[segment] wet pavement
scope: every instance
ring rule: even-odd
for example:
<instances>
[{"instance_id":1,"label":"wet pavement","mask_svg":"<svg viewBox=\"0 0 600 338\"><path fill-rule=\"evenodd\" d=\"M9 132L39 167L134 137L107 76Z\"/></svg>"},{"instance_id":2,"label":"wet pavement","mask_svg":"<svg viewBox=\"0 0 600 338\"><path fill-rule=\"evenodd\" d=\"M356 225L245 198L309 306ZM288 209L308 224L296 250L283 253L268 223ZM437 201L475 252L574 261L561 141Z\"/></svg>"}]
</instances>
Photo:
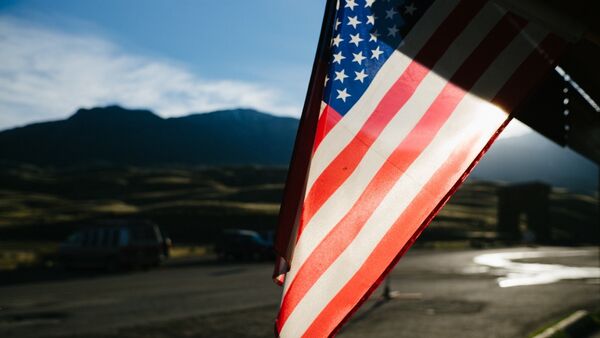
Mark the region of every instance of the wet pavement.
<instances>
[{"instance_id":1,"label":"wet pavement","mask_svg":"<svg viewBox=\"0 0 600 338\"><path fill-rule=\"evenodd\" d=\"M588 250L562 250L506 252L478 255L473 262L495 270L490 272L503 275L497 279L499 287L529 286L555 283L563 280L596 279L600 279L600 267L595 266L569 266L562 264L558 264L538 263L537 261L546 260L570 260L573 265L579 265L584 264L581 260L592 258L597 254L597 250L590 249Z\"/></svg>"}]
</instances>

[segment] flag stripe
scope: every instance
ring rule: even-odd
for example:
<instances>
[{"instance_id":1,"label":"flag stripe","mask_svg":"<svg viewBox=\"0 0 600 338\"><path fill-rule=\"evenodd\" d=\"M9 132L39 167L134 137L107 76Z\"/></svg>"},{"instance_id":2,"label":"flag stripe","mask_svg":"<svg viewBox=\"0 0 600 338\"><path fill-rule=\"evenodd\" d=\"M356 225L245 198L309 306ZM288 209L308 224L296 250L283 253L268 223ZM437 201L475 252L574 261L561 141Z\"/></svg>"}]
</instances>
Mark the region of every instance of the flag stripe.
<instances>
[{"instance_id":1,"label":"flag stripe","mask_svg":"<svg viewBox=\"0 0 600 338\"><path fill-rule=\"evenodd\" d=\"M439 169L431 180L421 191L390 230L386 234L373 252L361 267L340 292L338 292L322 311L318 315L303 335L307 337L314 337L323 336L322 332L333 332L335 328L343 324L345 318L349 316L356 304L356 295L362 295L374 288L372 284L373 276L380 276L391 263L390 258L402 248L402 244L413 235L413 229L401 226L413 222L426 219L428 215L427 206L432 194L443 192L446 175L450 175L468 159L470 148L458 148L443 167ZM443 184L437 185L438 181Z\"/></svg>"},{"instance_id":2,"label":"flag stripe","mask_svg":"<svg viewBox=\"0 0 600 338\"><path fill-rule=\"evenodd\" d=\"M455 149L463 134L457 135L456 130L473 121L473 116L464 112L461 114L453 114L431 144L422 153L419 158L396 183L392 190L381 203L363 227L350 245L320 277L312 286L297 305L282 328L281 333L282 337L296 337L301 336L310 324L335 295L355 273L402 211L412 201L412 197L421 190L422 184L416 181L413 177L423 177L426 181L446 160L448 149ZM501 113L500 123L504 120L505 115ZM470 96L478 104L481 100ZM479 128L472 126L476 132Z\"/></svg>"},{"instance_id":3,"label":"flag stripe","mask_svg":"<svg viewBox=\"0 0 600 338\"><path fill-rule=\"evenodd\" d=\"M493 76L487 76L487 78L484 77L483 79L478 82L478 85L481 81L482 85L478 86L479 87L486 88L488 84L485 81L490 82L490 79L493 79ZM503 53L505 59L511 57L509 56L514 55L514 50L516 47L512 48L507 48L505 52L506 53ZM489 132L487 135L493 134L493 131L502 123L503 119L497 119L496 123L494 124L487 124L494 126L493 130L487 131ZM446 191L450 188L448 187L447 186L449 184L453 184L454 181L452 179L448 180L446 185L442 185L444 190L442 191ZM477 144L473 149L477 150L482 148L485 144L485 143L481 144ZM472 142L467 142L462 146L464 147L468 146L469 147L473 147L473 146ZM494 74L493 69L487 72L485 73L487 74ZM500 88L498 87L504 82L501 82L496 85L496 88ZM518 61L513 67L513 70L518 64ZM523 55L519 61L523 59L526 55ZM476 153L470 158L472 159L478 153ZM461 171L457 171L457 173L461 173L465 170ZM475 132L479 132L479 130L472 130ZM357 257L355 252L353 257ZM419 222L415 224L419 225L421 223ZM435 199L434 197L434 200L439 200L439 198ZM520 52L521 56L524 53ZM471 102L474 99L470 98ZM389 256L394 258L394 255ZM476 119L477 116L472 117ZM399 241L399 243L404 243L401 241ZM515 46L515 43L511 44ZM396 237L392 237L396 239L398 238ZM396 251L393 252L398 252L397 248ZM363 293L359 293L360 296ZM340 312L344 313L346 312L342 311ZM463 102L461 105L464 106ZM515 63L514 61L511 63ZM465 110L464 108L461 110ZM485 139L482 141L486 141ZM438 184L436 183L436 185L440 185ZM378 277L379 275L375 276ZM427 213L424 214L427 215ZM360 257L360 255L357 256ZM321 297L323 297L322 294ZM510 74L512 73L507 73ZM465 123L466 125L466 120ZM374 279L369 279L372 280Z\"/></svg>"},{"instance_id":4,"label":"flag stripe","mask_svg":"<svg viewBox=\"0 0 600 338\"><path fill-rule=\"evenodd\" d=\"M317 127L313 149L313 154L327 134L330 130L334 128L337 123L341 120L342 116L338 113L330 106L323 102L323 107L321 111Z\"/></svg>"},{"instance_id":5,"label":"flag stripe","mask_svg":"<svg viewBox=\"0 0 600 338\"><path fill-rule=\"evenodd\" d=\"M430 53L419 53L424 59L417 58L418 62L413 62L402 75L398 81L388 92L365 124L360 133L350 142L317 179L307 195L302 217L305 222L309 222L314 214L339 186L343 182L349 177L374 141L398 110L412 95L421 81L430 70L420 63L427 65L437 60L438 56ZM434 38L430 41L436 47L440 46L439 40ZM474 77L481 73L473 70ZM429 42L424 49L431 48ZM491 41L488 45L493 46L495 42ZM442 45L443 49L447 49L447 45ZM467 77L465 81L470 81ZM514 23L518 25L519 21ZM437 36L433 37L442 38Z\"/></svg>"},{"instance_id":6,"label":"flag stripe","mask_svg":"<svg viewBox=\"0 0 600 338\"><path fill-rule=\"evenodd\" d=\"M369 296L465 179L511 118L502 109L512 110L542 77L566 43L540 27L510 13L494 0L417 0L409 4L399 0L371 7L369 2L359 0L342 8L339 0L330 0L329 5L338 3L338 12L332 18L335 22L331 51L335 60L330 62L320 113L315 119L314 140L306 148L311 154L301 196L302 204L298 211L290 248L281 305L275 328L280 337L332 336ZM390 34L378 41L377 32L386 31ZM343 73L357 76L354 81Z\"/></svg>"},{"instance_id":7,"label":"flag stripe","mask_svg":"<svg viewBox=\"0 0 600 338\"><path fill-rule=\"evenodd\" d=\"M519 25L523 26L525 22L517 19L509 13L497 24L474 52L469 56L458 70L415 127L387 159L384 165L369 184L353 207L316 248L300 269L290 287L290 291L284 295L284 304L291 307L302 299L305 293L345 248L349 245L373 212L381 202L399 177L411 164L427 146L461 100L466 92L453 83L461 83L468 90L519 31ZM282 312L284 321L289 310L284 306Z\"/></svg>"},{"instance_id":8,"label":"flag stripe","mask_svg":"<svg viewBox=\"0 0 600 338\"><path fill-rule=\"evenodd\" d=\"M364 155L390 121L414 93L418 85L435 65L439 59L448 54L448 47L470 22L472 17L476 15L483 5L482 1L463 2L456 7L453 13L445 20L419 52L403 73L385 94L381 100L360 130L311 185L309 177L308 192L303 212L303 220L308 222L329 196L351 175ZM499 10L490 5L487 10ZM302 229L298 235L301 236Z\"/></svg>"},{"instance_id":9,"label":"flag stripe","mask_svg":"<svg viewBox=\"0 0 600 338\"><path fill-rule=\"evenodd\" d=\"M554 34L549 34L540 44L539 46L517 70L512 78L508 81L504 87L494 100L494 103L502 107L507 111L511 111L515 108L515 104L521 102L529 93L548 71L554 68L556 61L553 57L560 55L566 46L565 41Z\"/></svg>"},{"instance_id":10,"label":"flag stripe","mask_svg":"<svg viewBox=\"0 0 600 338\"><path fill-rule=\"evenodd\" d=\"M393 151L397 144L388 144L390 139L400 143L410 131L447 83L447 80L439 76L434 72L430 72L415 93L414 98L408 101L386 129L373 147L365 155L356 171L333 195L305 227L304 231L308 233L309 240L305 241L300 237L295 253L294 263L286 278L285 290L289 287L290 283L295 277L296 272L316 246L323 239L333 226L340 221L356 201L386 159ZM467 30L461 34L440 61L438 69L443 69L445 73L449 73L458 68L460 64L480 42L502 16L495 8L487 7L480 14L475 17Z\"/></svg>"},{"instance_id":11,"label":"flag stripe","mask_svg":"<svg viewBox=\"0 0 600 338\"><path fill-rule=\"evenodd\" d=\"M426 67L432 67L444 53L448 46L467 24L472 16L474 16L484 3L480 1L466 1L457 6L452 13L433 34L417 55L421 64L411 61L414 58L410 55L405 57L408 62L408 68L404 70L403 74L387 91L384 96L383 100L388 102L386 105L378 104L361 128L362 133L358 133L359 139L355 138L350 142L364 142L369 146L397 111L412 94L415 90L414 83L418 83L427 73L429 69ZM346 155L353 152L348 145L342 151L341 156ZM394 105L389 104L390 101L394 102ZM311 181L309 187L313 186ZM380 102L381 98L376 101ZM335 167L335 159L333 163Z\"/></svg>"},{"instance_id":12,"label":"flag stripe","mask_svg":"<svg viewBox=\"0 0 600 338\"><path fill-rule=\"evenodd\" d=\"M428 192L439 197L447 191L448 178L463 170L465 165L469 163L470 158L466 147L456 149L454 154L450 157L449 162L442 167L427 184L392 227L358 271L346 285L332 300L313 322L303 336L309 337L314 336L319 332L335 332L360 304L356 302L356 295L363 295L362 302L374 291L385 274L409 248L420 233L429 223L447 200L451 194L463 180L506 124L507 120L493 136L479 156L467 169L463 177L446 195L436 207L432 214L427 210L429 198ZM552 66L537 51L546 51L551 55L557 55L564 47L564 42L556 36L548 36L540 44L539 48L528 56L498 93L494 101L503 101L507 110L511 111L520 100L518 96L509 95L516 88L523 90L532 88L532 83L524 70L538 74ZM406 228L406 224L417 223L413 220L424 220L417 231L413 234L413 229ZM473 136L471 141L465 141L466 146L471 144L470 152L478 149L475 143L477 136ZM370 283L376 275L378 281L374 286ZM522 81L528 81L524 86Z\"/></svg>"},{"instance_id":13,"label":"flag stripe","mask_svg":"<svg viewBox=\"0 0 600 338\"><path fill-rule=\"evenodd\" d=\"M372 112L381 100L383 96L412 61L412 58L430 38L437 28L444 20L448 14L454 10L458 0L435 1L421 19L413 28L403 41L404 45L399 47L399 51L395 51L378 73L375 79L360 99L344 117L342 123L338 123L327 135L316 150L312 160L308 180L307 187L311 187L314 181L329 164L362 127L369 116L365 111Z\"/></svg>"}]
</instances>

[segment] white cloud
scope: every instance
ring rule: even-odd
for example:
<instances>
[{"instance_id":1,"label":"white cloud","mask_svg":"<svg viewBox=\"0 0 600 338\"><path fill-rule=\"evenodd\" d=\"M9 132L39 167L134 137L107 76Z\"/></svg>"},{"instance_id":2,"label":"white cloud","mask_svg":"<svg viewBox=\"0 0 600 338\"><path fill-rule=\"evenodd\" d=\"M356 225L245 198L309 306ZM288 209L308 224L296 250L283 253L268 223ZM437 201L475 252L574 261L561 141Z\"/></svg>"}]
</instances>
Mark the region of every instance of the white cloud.
<instances>
[{"instance_id":1,"label":"white cloud","mask_svg":"<svg viewBox=\"0 0 600 338\"><path fill-rule=\"evenodd\" d=\"M183 66L170 61L129 54L109 40L96 36L62 32L33 25L26 21L7 16L0 16L0 130L36 121L64 118L79 108L115 104L136 108L148 108L165 117L182 115L192 112L199 112L238 107L249 107L281 115L298 116L302 108L285 99L286 95L280 90L242 81L228 80L206 80L192 73ZM519 136L532 130L514 119L502 134L501 138Z\"/></svg>"},{"instance_id":2,"label":"white cloud","mask_svg":"<svg viewBox=\"0 0 600 338\"><path fill-rule=\"evenodd\" d=\"M249 107L281 115L299 116L300 108L284 100L285 95L277 89L243 81L229 80L206 80L194 74L181 65L169 61L129 54L118 46L104 38L46 29L12 17L0 16L0 129L35 121L62 118L79 108L118 103L128 107L148 108L163 116L176 116L194 112L201 112L234 107Z\"/></svg>"}]
</instances>

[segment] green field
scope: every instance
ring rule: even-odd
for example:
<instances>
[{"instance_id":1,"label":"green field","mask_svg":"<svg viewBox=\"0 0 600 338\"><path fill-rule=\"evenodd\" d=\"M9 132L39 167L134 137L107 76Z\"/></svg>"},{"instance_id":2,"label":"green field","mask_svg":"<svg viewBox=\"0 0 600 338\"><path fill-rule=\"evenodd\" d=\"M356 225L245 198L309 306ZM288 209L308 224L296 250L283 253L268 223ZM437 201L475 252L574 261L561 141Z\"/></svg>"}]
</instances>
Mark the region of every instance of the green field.
<instances>
[{"instance_id":1,"label":"green field","mask_svg":"<svg viewBox=\"0 0 600 338\"><path fill-rule=\"evenodd\" d=\"M61 240L73 229L100 218L121 218L130 217L152 219L175 239L199 243L210 241L222 227L248 227L263 230L272 229L277 215L286 172L280 168L217 168L213 169L193 168L182 169L172 168L139 168L127 167L83 168L67 170L44 169L28 166L21 166L0 171L0 234L4 235L2 239L35 240Z\"/></svg>"},{"instance_id":2,"label":"green field","mask_svg":"<svg viewBox=\"0 0 600 338\"><path fill-rule=\"evenodd\" d=\"M286 175L285 168L244 167L228 168L177 167L153 168L103 166L57 169L20 165L3 165L0 169L0 242L32 242L55 243L61 241L72 231L96 219L133 217L154 220L177 243L200 245L210 244L224 228L248 228L264 231L274 230ZM466 240L474 238L494 238L496 227L497 190L503 184L469 180L450 200L423 235L423 240ZM579 233L595 228L598 220L597 197L572 194L562 189L554 189L551 195L551 220L555 238L568 240Z\"/></svg>"}]
</instances>

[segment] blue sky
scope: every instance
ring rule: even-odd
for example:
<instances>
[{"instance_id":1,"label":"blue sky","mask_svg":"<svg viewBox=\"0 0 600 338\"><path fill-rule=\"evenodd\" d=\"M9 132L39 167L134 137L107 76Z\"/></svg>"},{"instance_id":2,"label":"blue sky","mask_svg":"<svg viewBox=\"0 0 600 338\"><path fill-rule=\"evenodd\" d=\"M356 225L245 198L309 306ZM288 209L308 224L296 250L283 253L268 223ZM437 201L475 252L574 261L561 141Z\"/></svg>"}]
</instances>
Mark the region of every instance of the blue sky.
<instances>
[{"instance_id":1,"label":"blue sky","mask_svg":"<svg viewBox=\"0 0 600 338\"><path fill-rule=\"evenodd\" d=\"M278 80L285 83L279 76L274 76L273 72L301 70L304 74L310 65L317 38L323 9L322 1L255 0L251 1L235 0L210 1L206 0L181 0L177 1L159 0L90 0L16 1L12 0L0 4L3 14L13 15L48 28L66 31L97 34L118 44L128 52L167 58L185 63L191 70L210 78L239 78L247 80Z\"/></svg>"},{"instance_id":2,"label":"blue sky","mask_svg":"<svg viewBox=\"0 0 600 338\"><path fill-rule=\"evenodd\" d=\"M0 3L0 59L8 61L0 69L0 88L6 92L0 95L0 129L33 121L66 117L79 107L116 103L149 108L164 116L171 116L241 106L252 107L276 114L298 116L303 102L319 32L324 2L315 0L296 1L288 0L223 0L219 1L197 0L168 1L164 0L81 0L25 1L5 0Z\"/></svg>"},{"instance_id":3,"label":"blue sky","mask_svg":"<svg viewBox=\"0 0 600 338\"><path fill-rule=\"evenodd\" d=\"M323 14L325 0L222 0L218 1L198 0L31 0L27 1L1 0L0 5L0 118L0 130L33 122L65 118L79 108L115 104L133 108L147 108L164 117L229 108L248 107L278 115L299 116L307 87ZM502 136L520 135L529 129L514 121Z\"/></svg>"}]
</instances>

